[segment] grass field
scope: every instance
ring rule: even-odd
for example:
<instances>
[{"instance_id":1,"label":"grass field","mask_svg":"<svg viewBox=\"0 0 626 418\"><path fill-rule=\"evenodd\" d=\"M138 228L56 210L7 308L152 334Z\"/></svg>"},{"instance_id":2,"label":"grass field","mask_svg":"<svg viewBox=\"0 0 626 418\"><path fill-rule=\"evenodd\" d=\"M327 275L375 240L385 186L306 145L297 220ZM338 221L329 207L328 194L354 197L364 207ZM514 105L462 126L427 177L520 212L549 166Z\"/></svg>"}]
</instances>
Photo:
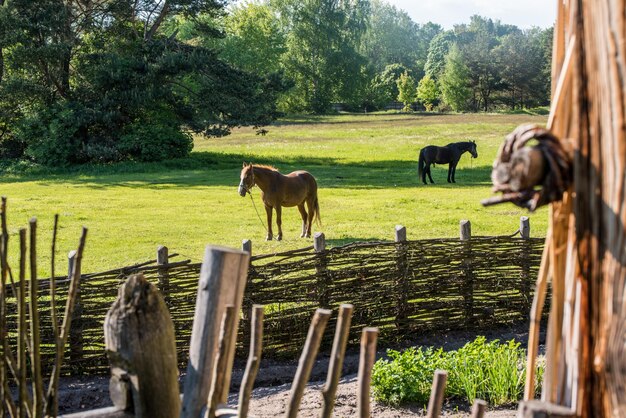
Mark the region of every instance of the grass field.
<instances>
[{"instance_id":1,"label":"grass field","mask_svg":"<svg viewBox=\"0 0 626 418\"><path fill-rule=\"evenodd\" d=\"M396 223L406 225L409 239L458 236L459 219L471 219L473 235L510 234L516 230L523 211L511 205L483 209L478 201L489 196L491 165L503 137L520 123L545 123L546 116L473 114L464 115L384 114L287 118L268 128L268 135L258 137L252 129L238 129L229 137L209 140L197 138L191 158L155 164L122 164L61 170L31 170L5 172L0 181L0 193L9 197L9 220L13 253L17 246L18 227L26 225L29 217L38 216L41 234L38 251L42 262L41 274L46 275L53 213L61 214L59 255L64 255L77 244L81 225L88 226L89 232L83 271L88 272L112 268L154 257L157 245L161 244L194 260L201 260L204 245L208 243L239 247L243 238L252 239L255 254L309 246L312 241L298 238L300 230L299 214L295 208L283 209L284 241L264 242L265 232L248 197L242 198L236 193L242 161L272 164L285 173L297 169L309 170L317 179L323 227L313 230L325 232L328 244L334 246L357 240L391 240ZM426 144L443 144L470 139L477 141L479 159L472 160L465 153L457 169L457 185L446 184L447 166L433 168L433 178L437 184L425 186L417 182L417 151ZM532 236L545 236L548 213L543 209L531 215ZM256 205L264 219L258 190L253 190Z\"/></svg>"}]
</instances>

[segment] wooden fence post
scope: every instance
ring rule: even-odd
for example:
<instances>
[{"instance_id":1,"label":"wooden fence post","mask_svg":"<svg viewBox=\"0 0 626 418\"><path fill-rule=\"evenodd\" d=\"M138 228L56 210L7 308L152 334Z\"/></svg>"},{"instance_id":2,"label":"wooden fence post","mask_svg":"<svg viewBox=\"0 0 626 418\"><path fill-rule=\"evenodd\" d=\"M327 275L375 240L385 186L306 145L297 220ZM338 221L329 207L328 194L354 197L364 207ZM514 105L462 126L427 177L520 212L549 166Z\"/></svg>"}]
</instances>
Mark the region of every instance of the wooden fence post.
<instances>
[{"instance_id":1,"label":"wooden fence post","mask_svg":"<svg viewBox=\"0 0 626 418\"><path fill-rule=\"evenodd\" d=\"M332 312L326 309L317 309L310 325L306 341L301 355L296 373L294 377L286 411L285 417L290 418L297 418L299 407L304 390L312 369L326 325Z\"/></svg>"},{"instance_id":2,"label":"wooden fence post","mask_svg":"<svg viewBox=\"0 0 626 418\"><path fill-rule=\"evenodd\" d=\"M250 339L250 351L242 381L239 395L238 414L238 418L246 418L248 413L250 399L255 380L260 364L262 352L264 307L260 305L254 305L252 309L251 320L252 325L251 327L252 331Z\"/></svg>"},{"instance_id":3,"label":"wooden fence post","mask_svg":"<svg viewBox=\"0 0 626 418\"><path fill-rule=\"evenodd\" d=\"M440 415L444 397L447 378L447 372L444 370L436 370L434 375L428 407L427 412L427 418L438 418Z\"/></svg>"},{"instance_id":4,"label":"wooden fence post","mask_svg":"<svg viewBox=\"0 0 626 418\"><path fill-rule=\"evenodd\" d=\"M324 308L329 307L330 301L329 279L327 267L328 262L326 254L326 245L324 233L320 232L314 234L314 250L317 255L316 270L318 286L318 301L319 307Z\"/></svg>"},{"instance_id":5,"label":"wooden fence post","mask_svg":"<svg viewBox=\"0 0 626 418\"><path fill-rule=\"evenodd\" d=\"M330 418L334 407L336 392L341 374L342 370L345 352L351 323L351 318L353 310L353 305L349 304L342 304L339 310L332 350L329 365L326 383L322 390L323 400L322 411L319 418Z\"/></svg>"},{"instance_id":6,"label":"wooden fence post","mask_svg":"<svg viewBox=\"0 0 626 418\"><path fill-rule=\"evenodd\" d=\"M364 328L362 332L361 341L360 357L358 375L357 417L362 418L370 418L370 386L372 369L375 361L376 349L376 345L379 331L378 328Z\"/></svg>"},{"instance_id":7,"label":"wooden fence post","mask_svg":"<svg viewBox=\"0 0 626 418\"><path fill-rule=\"evenodd\" d=\"M178 384L178 367L173 323L165 302L156 287L145 279L142 274L130 276L119 290L117 299L107 313L104 326L105 344L111 366L110 395L115 406L120 410L132 411L137 418L168 418L178 416L180 409L180 398Z\"/></svg>"},{"instance_id":8,"label":"wooden fence post","mask_svg":"<svg viewBox=\"0 0 626 418\"><path fill-rule=\"evenodd\" d=\"M252 262L250 260L248 271L246 277L246 288L247 290L244 294L242 302L242 321L243 335L249 335L252 331L252 326L251 313L253 309L253 303L251 299L248 295L253 294L252 282L253 274ZM248 239L243 239L241 250L249 254L250 258L252 255L252 241ZM249 348L245 339L243 340L243 350L249 349Z\"/></svg>"},{"instance_id":9,"label":"wooden fence post","mask_svg":"<svg viewBox=\"0 0 626 418\"><path fill-rule=\"evenodd\" d=\"M463 253L462 265L464 282L462 287L464 295L464 306L466 323L469 327L473 325L473 304L474 280L472 268L471 237L471 224L469 220L460 220L460 239L462 242L462 255Z\"/></svg>"},{"instance_id":10,"label":"wooden fence post","mask_svg":"<svg viewBox=\"0 0 626 418\"><path fill-rule=\"evenodd\" d=\"M167 268L167 264L169 263L168 247L164 246L159 246L157 249L157 264L159 267L157 274L158 278L159 289L166 298L166 303L168 298L167 297L169 294L169 273Z\"/></svg>"},{"instance_id":11,"label":"wooden fence post","mask_svg":"<svg viewBox=\"0 0 626 418\"><path fill-rule=\"evenodd\" d=\"M531 247L530 238L530 222L528 216L520 216L520 234L523 241L521 255L521 288L520 288L522 299L522 307L524 316L528 315L532 303L531 292L532 284L535 280L531 277L530 256Z\"/></svg>"},{"instance_id":12,"label":"wooden fence post","mask_svg":"<svg viewBox=\"0 0 626 418\"><path fill-rule=\"evenodd\" d=\"M407 324L406 320L408 315L408 287L407 268L408 264L406 243L407 237L406 227L399 225L395 225L396 260L396 278L395 282L396 300L395 324L398 334L408 331L406 326Z\"/></svg>"},{"instance_id":13,"label":"wooden fence post","mask_svg":"<svg viewBox=\"0 0 626 418\"><path fill-rule=\"evenodd\" d=\"M181 418L197 418L207 402L208 398L218 343L221 322L226 304L233 304L236 312L240 312L243 293L245 287L249 262L249 254L245 252L221 247L207 246L200 273L190 347L189 360L185 381L183 403ZM224 392L228 393L230 382L235 343L230 344L230 351L228 355L227 368L223 383ZM236 316L232 338L236 339L237 334L238 316ZM218 403L225 403L223 391L218 398Z\"/></svg>"},{"instance_id":14,"label":"wooden fence post","mask_svg":"<svg viewBox=\"0 0 626 418\"><path fill-rule=\"evenodd\" d=\"M475 399L472 407L471 414L471 418L483 418L484 415L487 407L487 402L483 400L479 399Z\"/></svg>"},{"instance_id":15,"label":"wooden fence post","mask_svg":"<svg viewBox=\"0 0 626 418\"><path fill-rule=\"evenodd\" d=\"M70 359L71 366L74 370L78 371L82 370L83 350L83 325L82 316L83 308L81 298L81 286L79 285L76 296L69 337ZM76 250L73 250L68 253L68 279L71 279L77 254Z\"/></svg>"}]
</instances>

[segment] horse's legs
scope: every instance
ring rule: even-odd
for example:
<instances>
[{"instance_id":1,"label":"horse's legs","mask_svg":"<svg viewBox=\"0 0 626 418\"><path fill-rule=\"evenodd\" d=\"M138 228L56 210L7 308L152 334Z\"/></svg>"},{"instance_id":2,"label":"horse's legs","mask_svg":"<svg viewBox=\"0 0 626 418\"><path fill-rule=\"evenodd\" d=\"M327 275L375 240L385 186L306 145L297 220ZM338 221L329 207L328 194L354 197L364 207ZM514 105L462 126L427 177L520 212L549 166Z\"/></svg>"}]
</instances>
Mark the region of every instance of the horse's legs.
<instances>
[{"instance_id":1,"label":"horse's legs","mask_svg":"<svg viewBox=\"0 0 626 418\"><path fill-rule=\"evenodd\" d=\"M450 165L452 165L452 175L451 177L452 183L455 183L455 179L456 169L458 162L459 161L457 161Z\"/></svg>"},{"instance_id":2,"label":"horse's legs","mask_svg":"<svg viewBox=\"0 0 626 418\"><path fill-rule=\"evenodd\" d=\"M306 203L308 211L308 215L307 218L305 236L306 238L310 238L311 234L312 224L314 216L314 198L310 199L307 199Z\"/></svg>"},{"instance_id":3,"label":"horse's legs","mask_svg":"<svg viewBox=\"0 0 626 418\"><path fill-rule=\"evenodd\" d=\"M303 203L299 205L298 204L298 209L301 215L302 221L302 231L300 236L301 238L305 237L307 228L307 213L305 209L304 203Z\"/></svg>"},{"instance_id":4,"label":"horse's legs","mask_svg":"<svg viewBox=\"0 0 626 418\"><path fill-rule=\"evenodd\" d=\"M431 175L431 166L429 163L427 166L427 173L431 184L434 184L434 182ZM426 184L425 180L424 183Z\"/></svg>"},{"instance_id":5,"label":"horse's legs","mask_svg":"<svg viewBox=\"0 0 626 418\"><path fill-rule=\"evenodd\" d=\"M265 204L265 208L267 217L267 232L266 241L268 241L272 240L273 236L272 229L272 206Z\"/></svg>"},{"instance_id":6,"label":"horse's legs","mask_svg":"<svg viewBox=\"0 0 626 418\"><path fill-rule=\"evenodd\" d=\"M282 230L282 208L279 204L275 207L276 213L276 217L278 232L277 239L278 241L282 240L282 235L283 237Z\"/></svg>"}]
</instances>

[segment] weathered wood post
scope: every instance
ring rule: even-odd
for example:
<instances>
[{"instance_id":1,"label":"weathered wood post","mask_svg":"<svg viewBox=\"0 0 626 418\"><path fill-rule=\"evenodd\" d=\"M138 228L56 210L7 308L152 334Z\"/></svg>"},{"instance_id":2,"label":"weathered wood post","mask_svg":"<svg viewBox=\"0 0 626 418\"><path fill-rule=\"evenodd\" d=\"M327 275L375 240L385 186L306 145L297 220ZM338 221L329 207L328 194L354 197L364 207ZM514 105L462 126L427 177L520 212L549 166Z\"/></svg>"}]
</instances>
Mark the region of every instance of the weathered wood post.
<instances>
[{"instance_id":1,"label":"weathered wood post","mask_svg":"<svg viewBox=\"0 0 626 418\"><path fill-rule=\"evenodd\" d=\"M340 307L338 317L328 371L326 383L322 390L323 400L322 411L319 418L329 418L331 417L334 406L336 392L341 374L348 337L350 329L352 312L353 312L353 305L349 304L342 304Z\"/></svg>"},{"instance_id":2,"label":"weathered wood post","mask_svg":"<svg viewBox=\"0 0 626 418\"><path fill-rule=\"evenodd\" d=\"M436 370L435 372L433 381L431 389L431 393L427 410L427 418L438 418L440 414L443 402L444 397L447 378L447 372L444 370Z\"/></svg>"},{"instance_id":3,"label":"weathered wood post","mask_svg":"<svg viewBox=\"0 0 626 418\"><path fill-rule=\"evenodd\" d=\"M248 295L252 294L253 290L253 286L252 282L253 278L253 270L252 261L250 260L246 278L246 292L244 292L242 303L242 320L243 334L248 336L252 332L251 313L253 310L253 303L251 299ZM249 254L250 258L252 255L252 241L248 239L243 239L241 250ZM248 348L244 339L243 346L244 350Z\"/></svg>"},{"instance_id":4,"label":"weathered wood post","mask_svg":"<svg viewBox=\"0 0 626 418\"><path fill-rule=\"evenodd\" d=\"M467 325L472 326L473 324L473 305L474 280L472 268L471 237L471 224L469 220L460 220L460 239L462 242L462 249L463 257L462 264L464 283L463 283L465 307L465 317Z\"/></svg>"},{"instance_id":5,"label":"weathered wood post","mask_svg":"<svg viewBox=\"0 0 626 418\"><path fill-rule=\"evenodd\" d=\"M318 303L321 308L329 308L330 300L329 278L327 266L328 262L326 252L326 245L324 233L319 232L314 234L314 250L317 254L316 270L318 286Z\"/></svg>"},{"instance_id":6,"label":"weathered wood post","mask_svg":"<svg viewBox=\"0 0 626 418\"><path fill-rule=\"evenodd\" d=\"M70 360L71 366L74 370L79 371L82 369L83 351L83 324L82 317L83 307L81 297L81 286L79 285L77 289L76 297L72 317L72 324L69 335ZM77 251L73 250L68 253L68 280L72 277L75 264Z\"/></svg>"},{"instance_id":7,"label":"weathered wood post","mask_svg":"<svg viewBox=\"0 0 626 418\"><path fill-rule=\"evenodd\" d=\"M233 343L232 338L232 334L234 330L234 323L237 313L233 304L226 305L221 326L217 355L215 361L215 366L212 372L212 379L211 388L208 399L208 412L206 416L209 418L215 418L218 407L221 407L219 397L222 390L222 383L224 380L227 367L228 354L230 350L230 344Z\"/></svg>"},{"instance_id":8,"label":"weathered wood post","mask_svg":"<svg viewBox=\"0 0 626 418\"><path fill-rule=\"evenodd\" d=\"M523 241L522 245L520 261L521 261L521 285L520 290L522 298L522 304L523 314L527 315L530 309L532 303L531 296L531 281L535 282L531 276L530 257L531 246L530 239L530 222L528 216L520 216L520 235Z\"/></svg>"},{"instance_id":9,"label":"weathered wood post","mask_svg":"<svg viewBox=\"0 0 626 418\"><path fill-rule=\"evenodd\" d=\"M332 312L326 309L317 309L310 325L304 348L300 357L298 367L293 381L285 416L288 418L297 418L299 407L304 390L312 369L326 325Z\"/></svg>"},{"instance_id":10,"label":"weathered wood post","mask_svg":"<svg viewBox=\"0 0 626 418\"><path fill-rule=\"evenodd\" d=\"M408 316L408 283L407 270L408 266L406 240L407 240L407 234L406 227L396 224L395 229L396 257L396 278L395 283L396 301L395 326L399 335L407 331L406 326L406 320Z\"/></svg>"},{"instance_id":11,"label":"weathered wood post","mask_svg":"<svg viewBox=\"0 0 626 418\"><path fill-rule=\"evenodd\" d=\"M129 277L119 290L118 297L106 315L104 329L106 350L111 364L110 395L114 404L119 410L132 411L136 418L169 418L177 416L180 411L180 398L178 386L178 368L173 324L165 302L155 286L146 280L141 273Z\"/></svg>"},{"instance_id":12,"label":"weathered wood post","mask_svg":"<svg viewBox=\"0 0 626 418\"><path fill-rule=\"evenodd\" d=\"M483 418L484 415L487 407L487 402L483 400L479 399L475 399L475 400L472 407L471 414L471 418Z\"/></svg>"},{"instance_id":13,"label":"weathered wood post","mask_svg":"<svg viewBox=\"0 0 626 418\"><path fill-rule=\"evenodd\" d=\"M159 267L157 272L158 278L158 287L165 299L169 305L169 294L170 290L169 281L169 274L167 266L169 261L168 247L164 246L159 246L157 249L157 266Z\"/></svg>"},{"instance_id":14,"label":"weathered wood post","mask_svg":"<svg viewBox=\"0 0 626 418\"><path fill-rule=\"evenodd\" d=\"M377 340L379 329L367 327L362 330L359 367L358 372L357 416L360 418L370 418L370 392L371 374L375 360Z\"/></svg>"},{"instance_id":15,"label":"weathered wood post","mask_svg":"<svg viewBox=\"0 0 626 418\"><path fill-rule=\"evenodd\" d=\"M189 360L185 382L182 412L180 418L198 418L201 411L207 403L215 361L221 322L225 309L226 304L232 304L235 308L235 313L240 311L249 263L249 253L221 247L207 246L201 268L190 347ZM233 340L227 362L227 369L219 391L218 404L225 403L229 388L235 344ZM233 339L237 337L238 314L234 326Z\"/></svg>"},{"instance_id":16,"label":"weathered wood post","mask_svg":"<svg viewBox=\"0 0 626 418\"><path fill-rule=\"evenodd\" d=\"M252 331L250 339L250 348L249 355L241 385L239 396L238 413L238 418L246 418L248 413L250 398L256 376L260 365L262 351L264 307L260 305L254 305L252 309L251 327Z\"/></svg>"}]
</instances>

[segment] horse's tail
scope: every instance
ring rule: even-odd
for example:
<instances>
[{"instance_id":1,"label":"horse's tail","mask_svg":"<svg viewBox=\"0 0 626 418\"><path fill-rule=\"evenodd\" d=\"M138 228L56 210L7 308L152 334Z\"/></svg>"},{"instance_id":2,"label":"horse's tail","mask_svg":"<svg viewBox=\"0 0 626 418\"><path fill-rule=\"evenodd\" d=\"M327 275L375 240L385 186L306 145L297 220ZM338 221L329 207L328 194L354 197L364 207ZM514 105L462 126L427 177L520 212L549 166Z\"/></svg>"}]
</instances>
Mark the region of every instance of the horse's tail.
<instances>
[{"instance_id":1,"label":"horse's tail","mask_svg":"<svg viewBox=\"0 0 626 418\"><path fill-rule=\"evenodd\" d=\"M317 193L316 193L314 202L313 206L314 218L317 225L321 228L322 226L320 211Z\"/></svg>"},{"instance_id":2,"label":"horse's tail","mask_svg":"<svg viewBox=\"0 0 626 418\"><path fill-rule=\"evenodd\" d=\"M425 162L424 164L424 149L420 150L418 162L418 181L422 178L422 174L424 169Z\"/></svg>"}]
</instances>

